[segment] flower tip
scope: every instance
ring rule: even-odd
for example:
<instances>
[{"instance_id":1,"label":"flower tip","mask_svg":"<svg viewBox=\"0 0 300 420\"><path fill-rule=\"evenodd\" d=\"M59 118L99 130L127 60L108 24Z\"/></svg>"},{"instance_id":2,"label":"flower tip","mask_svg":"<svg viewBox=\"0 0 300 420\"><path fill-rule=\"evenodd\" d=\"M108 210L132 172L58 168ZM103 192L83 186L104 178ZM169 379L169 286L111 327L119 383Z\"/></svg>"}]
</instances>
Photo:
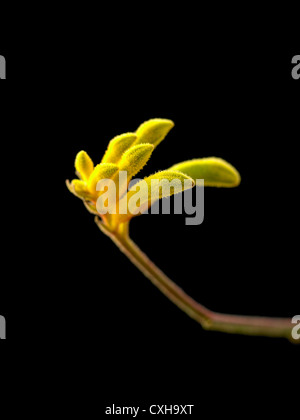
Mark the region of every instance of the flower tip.
<instances>
[{"instance_id":1,"label":"flower tip","mask_svg":"<svg viewBox=\"0 0 300 420\"><path fill-rule=\"evenodd\" d=\"M110 179L117 173L119 169L118 165L111 163L99 163L95 168L90 176L88 183L88 189L91 193L96 194L98 182L103 179Z\"/></svg>"},{"instance_id":2,"label":"flower tip","mask_svg":"<svg viewBox=\"0 0 300 420\"><path fill-rule=\"evenodd\" d=\"M88 181L89 178L94 169L94 165L92 160L87 153L83 150L76 155L75 162L75 166L76 170L79 174L83 180Z\"/></svg>"},{"instance_id":3,"label":"flower tip","mask_svg":"<svg viewBox=\"0 0 300 420\"><path fill-rule=\"evenodd\" d=\"M136 132L138 138L136 144L146 143L150 143L157 147L164 139L169 132L175 125L172 120L159 118L155 118L144 122L138 128Z\"/></svg>"},{"instance_id":4,"label":"flower tip","mask_svg":"<svg viewBox=\"0 0 300 420\"><path fill-rule=\"evenodd\" d=\"M120 164L120 171L127 171L130 179L138 173L146 164L150 158L154 149L154 144L144 143L146 144L138 144L133 146L126 151L123 155Z\"/></svg>"}]
</instances>

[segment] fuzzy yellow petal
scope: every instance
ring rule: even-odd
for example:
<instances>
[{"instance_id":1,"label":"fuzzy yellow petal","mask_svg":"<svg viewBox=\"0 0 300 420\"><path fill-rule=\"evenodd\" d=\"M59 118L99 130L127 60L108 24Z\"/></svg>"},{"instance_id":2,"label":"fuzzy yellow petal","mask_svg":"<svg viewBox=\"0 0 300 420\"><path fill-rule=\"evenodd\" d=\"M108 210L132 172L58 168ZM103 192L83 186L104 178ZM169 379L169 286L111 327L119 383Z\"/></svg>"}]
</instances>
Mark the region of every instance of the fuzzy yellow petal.
<instances>
[{"instance_id":1,"label":"fuzzy yellow petal","mask_svg":"<svg viewBox=\"0 0 300 420\"><path fill-rule=\"evenodd\" d=\"M115 137L115 138L111 140L108 146L108 148L102 160L102 163L113 163L117 164L120 160L124 152L130 148L137 138L137 135L134 133L126 133Z\"/></svg>"},{"instance_id":2,"label":"fuzzy yellow petal","mask_svg":"<svg viewBox=\"0 0 300 420\"><path fill-rule=\"evenodd\" d=\"M136 175L146 164L150 158L155 146L151 144L142 144L133 146L126 151L123 155L119 165L120 171L127 171L129 179Z\"/></svg>"},{"instance_id":3,"label":"fuzzy yellow petal","mask_svg":"<svg viewBox=\"0 0 300 420\"><path fill-rule=\"evenodd\" d=\"M71 188L72 188L75 195L82 199L87 200L91 200L92 198L92 196L88 190L86 182L81 180L75 179L71 182Z\"/></svg>"},{"instance_id":4,"label":"fuzzy yellow petal","mask_svg":"<svg viewBox=\"0 0 300 420\"><path fill-rule=\"evenodd\" d=\"M92 160L89 156L85 151L80 151L77 155L75 161L75 167L78 172L84 181L88 181L89 178L94 169L94 165Z\"/></svg>"},{"instance_id":5,"label":"fuzzy yellow petal","mask_svg":"<svg viewBox=\"0 0 300 420\"><path fill-rule=\"evenodd\" d=\"M97 187L97 183L102 179L111 179L117 172L119 168L118 165L111 163L101 163L96 166L94 170L90 176L88 183L88 190L93 194L97 194L96 187Z\"/></svg>"},{"instance_id":6,"label":"fuzzy yellow petal","mask_svg":"<svg viewBox=\"0 0 300 420\"><path fill-rule=\"evenodd\" d=\"M166 119L154 118L156 119L151 119L142 123L136 131L137 139L134 144L149 143L154 145L156 148L159 144L166 136L169 132L174 126L174 122L172 120Z\"/></svg>"},{"instance_id":7,"label":"fuzzy yellow petal","mask_svg":"<svg viewBox=\"0 0 300 420\"><path fill-rule=\"evenodd\" d=\"M181 172L170 170L165 170L152 175L134 185L123 198L119 205L122 207L129 204L132 197L134 197L137 191L139 192L139 205L140 211L138 214L142 213L160 199L168 197L194 187L195 183L193 179ZM117 220L118 218L119 223L130 220L130 219L135 216L128 211L126 215L119 214Z\"/></svg>"},{"instance_id":8,"label":"fuzzy yellow petal","mask_svg":"<svg viewBox=\"0 0 300 420\"><path fill-rule=\"evenodd\" d=\"M225 187L229 188L238 186L240 184L241 178L239 173L231 164L224 160L220 158L212 157L208 157L210 158L195 159L179 163L175 165L170 168L172 170L177 170L182 172L193 178L194 180L199 179L204 179L204 185L214 187Z\"/></svg>"}]
</instances>

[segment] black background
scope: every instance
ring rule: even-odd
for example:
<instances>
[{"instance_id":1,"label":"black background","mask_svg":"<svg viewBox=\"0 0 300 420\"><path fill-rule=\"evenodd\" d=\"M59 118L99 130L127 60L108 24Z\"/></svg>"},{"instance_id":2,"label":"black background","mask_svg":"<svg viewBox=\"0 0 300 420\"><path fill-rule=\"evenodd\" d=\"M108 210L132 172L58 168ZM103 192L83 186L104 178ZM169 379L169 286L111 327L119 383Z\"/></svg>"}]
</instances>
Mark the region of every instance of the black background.
<instances>
[{"instance_id":1,"label":"black background","mask_svg":"<svg viewBox=\"0 0 300 420\"><path fill-rule=\"evenodd\" d=\"M16 175L24 180L22 203L10 210L11 196L5 198L4 213L13 214L12 230L5 241L3 255L9 266L1 282L0 313L7 318L7 358L20 344L39 360L41 378L53 368L59 388L75 388L73 397L88 389L88 400L85 407L97 407L100 413L109 404L139 405L174 403L196 405L195 412L199 417L206 407L213 416L220 410L225 414L238 414L237 400L254 412L292 405L293 382L297 376L299 347L284 340L237 336L205 331L170 302L145 279L98 229L80 201L69 193L64 182L74 176L73 158L80 149L86 150L96 163L100 161L109 140L121 132L134 131L143 120L156 117L173 119L175 127L155 151L151 160L139 176L170 167L174 163L195 157L218 156L227 160L239 170L243 181L237 189L205 189L205 223L196 227L185 226L184 216L140 216L131 223L131 236L159 267L199 302L218 312L289 317L299 314L299 285L297 269L298 194L299 82L291 79L292 57L300 53L293 34L268 20L239 20L232 26L223 22L223 26L206 25L205 16L170 20L154 14L153 20L103 27L105 16L96 24L70 22L66 27L60 22L60 36L39 40L37 30L25 44L21 37L12 41L11 47L0 51L7 59L7 82L1 82L1 111L5 156L15 156ZM4 165L11 169L11 158L5 158ZM57 392L57 397L65 398L63 390Z\"/></svg>"}]
</instances>

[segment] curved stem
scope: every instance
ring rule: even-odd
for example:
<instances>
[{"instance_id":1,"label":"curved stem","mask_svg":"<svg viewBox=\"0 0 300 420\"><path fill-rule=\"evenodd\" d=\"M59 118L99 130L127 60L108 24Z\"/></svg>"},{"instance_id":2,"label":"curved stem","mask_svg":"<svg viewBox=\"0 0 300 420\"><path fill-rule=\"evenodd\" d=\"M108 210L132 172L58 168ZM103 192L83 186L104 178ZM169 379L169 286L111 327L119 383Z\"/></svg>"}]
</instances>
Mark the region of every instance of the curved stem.
<instances>
[{"instance_id":1,"label":"curved stem","mask_svg":"<svg viewBox=\"0 0 300 420\"><path fill-rule=\"evenodd\" d=\"M188 315L199 323L204 329L236 334L267 336L270 337L284 337L293 341L291 332L293 327L290 318L274 318L232 315L213 312L197 302L187 294L160 270L139 248L129 237L128 228L128 223L119 226L118 231L112 231L106 226L96 217L95 221L102 232L106 234L141 272L167 297Z\"/></svg>"}]
</instances>

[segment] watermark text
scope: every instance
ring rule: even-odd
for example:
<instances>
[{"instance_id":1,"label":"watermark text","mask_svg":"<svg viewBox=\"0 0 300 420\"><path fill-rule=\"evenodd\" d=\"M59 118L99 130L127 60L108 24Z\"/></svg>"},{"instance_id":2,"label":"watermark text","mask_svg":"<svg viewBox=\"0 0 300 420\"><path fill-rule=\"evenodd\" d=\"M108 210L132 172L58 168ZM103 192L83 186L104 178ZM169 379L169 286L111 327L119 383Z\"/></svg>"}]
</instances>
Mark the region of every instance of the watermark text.
<instances>
[{"instance_id":1,"label":"watermark text","mask_svg":"<svg viewBox=\"0 0 300 420\"><path fill-rule=\"evenodd\" d=\"M6 79L6 61L4 56L0 55L0 79Z\"/></svg>"},{"instance_id":2,"label":"watermark text","mask_svg":"<svg viewBox=\"0 0 300 420\"><path fill-rule=\"evenodd\" d=\"M295 55L292 59L292 64L296 64L295 65L292 69L292 75L293 79L297 80L300 79L300 55Z\"/></svg>"},{"instance_id":3,"label":"watermark text","mask_svg":"<svg viewBox=\"0 0 300 420\"><path fill-rule=\"evenodd\" d=\"M293 317L292 322L294 324L296 324L294 328L292 330L292 336L294 340L300 340L300 315L297 315Z\"/></svg>"},{"instance_id":4,"label":"watermark text","mask_svg":"<svg viewBox=\"0 0 300 420\"><path fill-rule=\"evenodd\" d=\"M96 205L97 212L101 215L112 214L123 215L124 222L127 218L127 215L149 214L151 208L151 214L171 214L171 202L167 198L174 195L174 207L173 211L175 215L186 214L186 225L200 225L204 219L204 179L199 179L194 182L191 178L183 181L179 179L152 179L151 183L141 179L136 179L128 183L127 171L120 171L117 180L107 179L103 179L98 182L96 189L100 194L97 200ZM192 189L196 184L197 187L194 195ZM195 205L193 205L193 194L195 198ZM159 202L162 198L161 211ZM128 184L128 194L126 194L127 188ZM183 192L183 195L177 194Z\"/></svg>"},{"instance_id":5,"label":"watermark text","mask_svg":"<svg viewBox=\"0 0 300 420\"><path fill-rule=\"evenodd\" d=\"M4 317L0 315L0 339L6 339L6 321Z\"/></svg>"}]
</instances>

